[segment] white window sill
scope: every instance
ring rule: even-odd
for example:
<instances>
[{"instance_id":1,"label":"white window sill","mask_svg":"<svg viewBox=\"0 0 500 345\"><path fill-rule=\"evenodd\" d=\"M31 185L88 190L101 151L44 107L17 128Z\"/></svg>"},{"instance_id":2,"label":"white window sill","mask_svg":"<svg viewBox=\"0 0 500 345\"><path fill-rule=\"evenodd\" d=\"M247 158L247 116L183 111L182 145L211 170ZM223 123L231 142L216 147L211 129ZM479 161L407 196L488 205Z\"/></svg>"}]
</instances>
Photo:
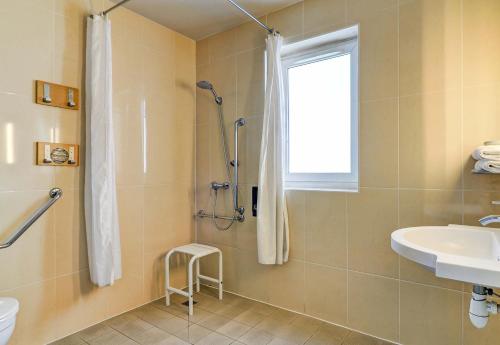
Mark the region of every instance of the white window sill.
<instances>
[{"instance_id":1,"label":"white window sill","mask_svg":"<svg viewBox=\"0 0 500 345\"><path fill-rule=\"evenodd\" d=\"M354 182L337 183L333 182L316 182L292 181L286 181L285 184L285 190L308 191L313 191L336 192L342 192L355 193L359 192L359 187L358 183Z\"/></svg>"}]
</instances>

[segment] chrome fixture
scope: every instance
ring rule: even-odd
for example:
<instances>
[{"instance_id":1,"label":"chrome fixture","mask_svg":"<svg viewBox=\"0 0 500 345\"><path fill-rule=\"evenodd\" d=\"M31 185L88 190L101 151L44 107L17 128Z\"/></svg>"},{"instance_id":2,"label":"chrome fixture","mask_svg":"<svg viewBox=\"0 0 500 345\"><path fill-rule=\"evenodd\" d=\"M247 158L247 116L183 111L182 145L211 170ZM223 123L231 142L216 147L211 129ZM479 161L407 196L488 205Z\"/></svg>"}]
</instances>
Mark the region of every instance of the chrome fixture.
<instances>
[{"instance_id":1,"label":"chrome fixture","mask_svg":"<svg viewBox=\"0 0 500 345\"><path fill-rule=\"evenodd\" d=\"M218 96L213 86L213 84L207 81L200 81L196 83L199 88L211 91L214 96L215 100L215 101L218 105L222 105L223 101L222 97Z\"/></svg>"},{"instance_id":2,"label":"chrome fixture","mask_svg":"<svg viewBox=\"0 0 500 345\"><path fill-rule=\"evenodd\" d=\"M8 237L6 241L0 244L0 249L8 248L18 240L47 210L62 196L62 189L58 188L52 188L49 193L49 199L46 204L45 204L34 212L25 222L21 224L21 226Z\"/></svg>"},{"instance_id":3,"label":"chrome fixture","mask_svg":"<svg viewBox=\"0 0 500 345\"><path fill-rule=\"evenodd\" d=\"M239 135L238 137L239 128L246 124L246 120L244 118L240 118L234 122L234 142L235 158L232 163L234 171L234 177L233 198L233 202L234 210L240 214L238 215L243 215L245 210L244 207L240 207L238 198L239 194L239 175L238 170L239 168L238 151Z\"/></svg>"},{"instance_id":4,"label":"chrome fixture","mask_svg":"<svg viewBox=\"0 0 500 345\"><path fill-rule=\"evenodd\" d=\"M489 215L479 219L480 224L483 226L490 225L488 224L495 223L500 223L500 215Z\"/></svg>"},{"instance_id":5,"label":"chrome fixture","mask_svg":"<svg viewBox=\"0 0 500 345\"><path fill-rule=\"evenodd\" d=\"M485 226L494 223L500 223L500 215L489 215L479 219L480 224L483 226ZM500 201L492 201L491 204L494 205L500 205Z\"/></svg>"},{"instance_id":6,"label":"chrome fixture","mask_svg":"<svg viewBox=\"0 0 500 345\"><path fill-rule=\"evenodd\" d=\"M239 128L245 125L245 121L242 117L234 122L234 140L235 158L232 162L229 156L229 152L223 110L222 105L224 100L217 93L211 82L207 81L200 81L195 84L201 89L211 91L218 110L218 118L220 134L222 143L221 143L226 171L227 180L223 182L214 181L210 183L210 190L213 202L211 214L201 210L196 215L201 218L212 218L217 229L222 230L228 230L235 221L243 222L245 218L244 213L245 209L239 205L239 190L238 171L239 167L238 154L239 139L238 132ZM216 215L215 213L218 197L219 190L227 190L232 187L233 216L226 216ZM225 226L221 226L215 221L218 219L228 220L231 222ZM233 176L231 176L231 165L233 168Z\"/></svg>"},{"instance_id":7,"label":"chrome fixture","mask_svg":"<svg viewBox=\"0 0 500 345\"><path fill-rule=\"evenodd\" d=\"M266 30L271 34L275 32L275 30L274 29L269 27L260 21L253 15L233 0L228 0L230 3L254 21L260 26Z\"/></svg>"},{"instance_id":8,"label":"chrome fixture","mask_svg":"<svg viewBox=\"0 0 500 345\"><path fill-rule=\"evenodd\" d=\"M121 1L115 5L106 10L101 13L104 15L105 15L117 8L121 6L127 2L131 0L123 0Z\"/></svg>"}]
</instances>

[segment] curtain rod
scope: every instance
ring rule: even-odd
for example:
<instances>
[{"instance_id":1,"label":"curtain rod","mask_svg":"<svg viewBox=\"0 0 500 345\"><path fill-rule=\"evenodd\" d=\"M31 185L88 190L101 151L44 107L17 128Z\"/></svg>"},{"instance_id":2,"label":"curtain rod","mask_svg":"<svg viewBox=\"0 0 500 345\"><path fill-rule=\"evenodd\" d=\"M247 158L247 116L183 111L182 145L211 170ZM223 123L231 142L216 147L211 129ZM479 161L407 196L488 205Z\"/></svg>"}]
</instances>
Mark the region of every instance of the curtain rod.
<instances>
[{"instance_id":1,"label":"curtain rod","mask_svg":"<svg viewBox=\"0 0 500 345\"><path fill-rule=\"evenodd\" d=\"M103 15L105 15L117 8L121 6L127 2L131 0L123 0L117 3L117 4L102 12Z\"/></svg>"},{"instance_id":2,"label":"curtain rod","mask_svg":"<svg viewBox=\"0 0 500 345\"><path fill-rule=\"evenodd\" d=\"M228 0L229 2L242 12L253 20L260 26L265 29L270 33L272 33L276 31L274 29L269 27L263 23L254 16L249 12L233 0Z\"/></svg>"}]
</instances>

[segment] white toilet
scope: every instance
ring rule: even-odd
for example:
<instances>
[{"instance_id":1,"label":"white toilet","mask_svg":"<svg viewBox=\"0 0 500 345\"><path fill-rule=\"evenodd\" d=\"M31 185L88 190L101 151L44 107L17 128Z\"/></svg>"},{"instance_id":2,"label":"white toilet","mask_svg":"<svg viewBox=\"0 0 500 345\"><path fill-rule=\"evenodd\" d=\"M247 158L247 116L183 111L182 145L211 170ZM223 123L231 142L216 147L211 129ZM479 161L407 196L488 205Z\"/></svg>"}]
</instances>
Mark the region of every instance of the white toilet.
<instances>
[{"instance_id":1,"label":"white toilet","mask_svg":"<svg viewBox=\"0 0 500 345\"><path fill-rule=\"evenodd\" d=\"M16 299L12 298L0 298L0 345L4 345L8 344L8 342L14 330L16 321L16 316L19 309L19 303Z\"/></svg>"}]
</instances>

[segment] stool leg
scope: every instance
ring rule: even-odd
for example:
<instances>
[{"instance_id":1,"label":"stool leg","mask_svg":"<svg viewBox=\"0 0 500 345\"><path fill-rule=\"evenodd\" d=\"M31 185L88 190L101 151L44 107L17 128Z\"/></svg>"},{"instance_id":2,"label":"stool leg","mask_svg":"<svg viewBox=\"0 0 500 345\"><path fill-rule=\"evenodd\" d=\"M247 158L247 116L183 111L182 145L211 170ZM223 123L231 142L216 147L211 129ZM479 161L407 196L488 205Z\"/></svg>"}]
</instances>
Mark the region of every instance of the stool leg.
<instances>
[{"instance_id":1,"label":"stool leg","mask_svg":"<svg viewBox=\"0 0 500 345\"><path fill-rule=\"evenodd\" d=\"M219 251L219 275L218 282L219 296L219 300L222 300L223 298L223 263L222 252Z\"/></svg>"},{"instance_id":2,"label":"stool leg","mask_svg":"<svg viewBox=\"0 0 500 345\"><path fill-rule=\"evenodd\" d=\"M169 306L170 304L170 294L169 290L170 286L170 281L169 277L170 269L169 265L170 259L172 252L169 252L165 257L165 298L166 306Z\"/></svg>"},{"instance_id":3,"label":"stool leg","mask_svg":"<svg viewBox=\"0 0 500 345\"><path fill-rule=\"evenodd\" d=\"M188 297L189 311L189 315L192 316L193 314L193 265L197 258L194 255L189 262L188 273Z\"/></svg>"},{"instance_id":4,"label":"stool leg","mask_svg":"<svg viewBox=\"0 0 500 345\"><path fill-rule=\"evenodd\" d=\"M199 279L200 273L200 259L197 259L196 262L196 276L197 292L200 292L200 277Z\"/></svg>"}]
</instances>

